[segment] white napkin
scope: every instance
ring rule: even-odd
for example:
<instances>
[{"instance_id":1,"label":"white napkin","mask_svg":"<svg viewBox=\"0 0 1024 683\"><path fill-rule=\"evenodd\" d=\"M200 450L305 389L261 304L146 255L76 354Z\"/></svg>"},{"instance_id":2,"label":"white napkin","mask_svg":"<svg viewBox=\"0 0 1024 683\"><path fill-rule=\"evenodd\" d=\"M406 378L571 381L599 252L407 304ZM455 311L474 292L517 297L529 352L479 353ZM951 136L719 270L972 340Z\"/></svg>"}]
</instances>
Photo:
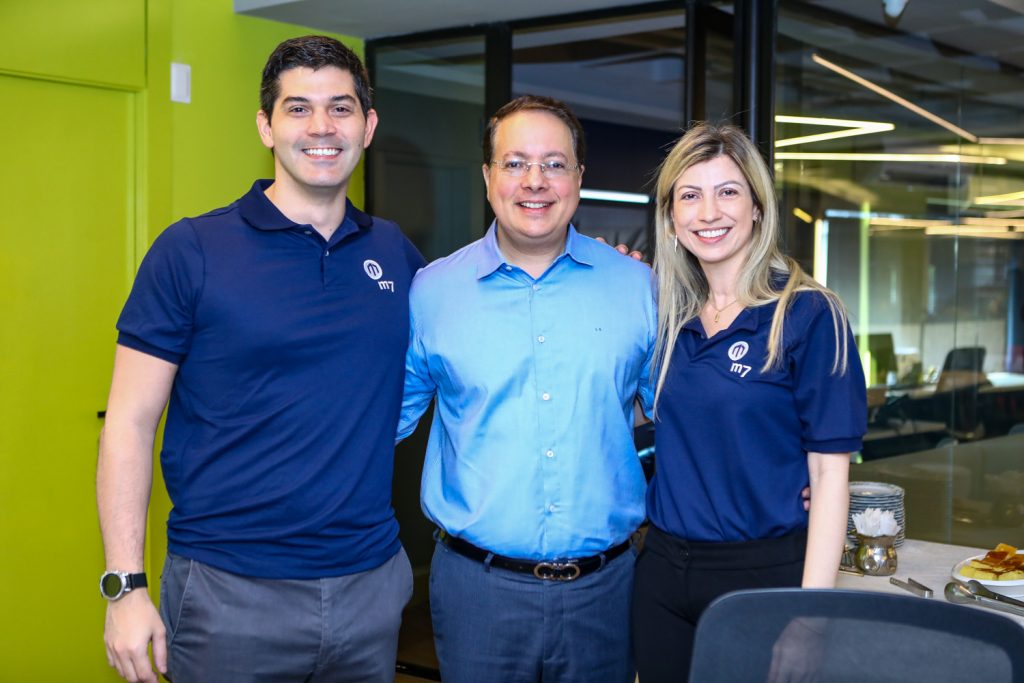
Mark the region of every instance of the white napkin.
<instances>
[{"instance_id":1,"label":"white napkin","mask_svg":"<svg viewBox=\"0 0 1024 683\"><path fill-rule=\"evenodd\" d=\"M868 537L883 536L896 536L900 528L896 521L892 511L875 508L868 508L862 512L851 515L858 534Z\"/></svg>"}]
</instances>

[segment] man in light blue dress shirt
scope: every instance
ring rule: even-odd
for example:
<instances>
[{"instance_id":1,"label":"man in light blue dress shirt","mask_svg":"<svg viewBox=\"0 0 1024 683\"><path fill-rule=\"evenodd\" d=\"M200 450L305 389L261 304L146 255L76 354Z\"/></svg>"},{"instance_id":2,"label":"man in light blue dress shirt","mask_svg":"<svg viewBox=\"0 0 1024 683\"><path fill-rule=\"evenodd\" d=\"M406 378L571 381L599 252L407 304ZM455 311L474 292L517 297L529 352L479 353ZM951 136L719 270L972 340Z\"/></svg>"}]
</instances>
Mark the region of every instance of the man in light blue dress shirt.
<instances>
[{"instance_id":1,"label":"man in light blue dress shirt","mask_svg":"<svg viewBox=\"0 0 1024 683\"><path fill-rule=\"evenodd\" d=\"M565 105L551 98L524 96L500 108L485 131L483 172L495 221L484 238L421 270L411 288L411 334L399 439L409 435L435 395L437 400L423 471L421 506L440 531L431 569L430 600L440 672L446 683L572 681L633 682L629 640L629 611L634 559L631 537L644 518L645 479L632 440L634 400L650 406L649 372L657 328L649 267L579 233L569 224L579 202L585 145L579 121Z\"/></svg>"}]
</instances>

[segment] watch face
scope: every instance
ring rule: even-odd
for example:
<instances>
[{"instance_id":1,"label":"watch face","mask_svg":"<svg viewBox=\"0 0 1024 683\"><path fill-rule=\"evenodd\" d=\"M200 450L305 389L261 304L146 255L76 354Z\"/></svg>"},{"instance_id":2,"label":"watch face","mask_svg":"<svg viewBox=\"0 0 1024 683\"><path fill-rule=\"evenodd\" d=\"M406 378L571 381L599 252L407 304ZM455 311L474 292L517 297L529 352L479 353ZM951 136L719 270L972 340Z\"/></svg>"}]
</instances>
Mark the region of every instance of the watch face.
<instances>
[{"instance_id":1,"label":"watch face","mask_svg":"<svg viewBox=\"0 0 1024 683\"><path fill-rule=\"evenodd\" d=\"M124 588L125 582L124 578L118 574L110 572L105 574L102 578L101 583L101 591L103 595L109 598L114 598L118 596Z\"/></svg>"}]
</instances>

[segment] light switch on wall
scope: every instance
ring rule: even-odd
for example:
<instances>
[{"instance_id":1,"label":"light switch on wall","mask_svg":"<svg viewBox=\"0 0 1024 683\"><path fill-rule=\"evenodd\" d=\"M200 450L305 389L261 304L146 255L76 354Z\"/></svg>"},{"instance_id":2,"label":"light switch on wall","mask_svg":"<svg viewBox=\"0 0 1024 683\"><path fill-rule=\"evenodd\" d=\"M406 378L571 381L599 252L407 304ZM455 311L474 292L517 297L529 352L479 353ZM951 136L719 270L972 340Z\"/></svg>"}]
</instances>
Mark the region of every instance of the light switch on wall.
<instances>
[{"instance_id":1,"label":"light switch on wall","mask_svg":"<svg viewBox=\"0 0 1024 683\"><path fill-rule=\"evenodd\" d=\"M190 103L191 95L191 67L187 64L177 63L171 62L171 102Z\"/></svg>"}]
</instances>

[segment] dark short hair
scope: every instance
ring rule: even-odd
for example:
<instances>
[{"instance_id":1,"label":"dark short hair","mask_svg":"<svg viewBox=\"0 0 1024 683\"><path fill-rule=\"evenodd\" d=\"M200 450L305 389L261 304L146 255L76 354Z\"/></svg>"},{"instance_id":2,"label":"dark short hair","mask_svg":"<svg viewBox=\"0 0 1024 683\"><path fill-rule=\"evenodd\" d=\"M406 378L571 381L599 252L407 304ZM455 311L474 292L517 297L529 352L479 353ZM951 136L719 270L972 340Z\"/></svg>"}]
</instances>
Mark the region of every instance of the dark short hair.
<instances>
[{"instance_id":1,"label":"dark short hair","mask_svg":"<svg viewBox=\"0 0 1024 683\"><path fill-rule=\"evenodd\" d=\"M499 123L505 118L515 113L523 111L537 111L549 113L562 121L569 129L577 164L584 165L586 148L584 132L581 124L576 116L566 104L556 99L544 96L532 95L523 95L502 106L489 120L484 133L483 144L483 159L485 164L492 161L495 132Z\"/></svg>"},{"instance_id":2,"label":"dark short hair","mask_svg":"<svg viewBox=\"0 0 1024 683\"><path fill-rule=\"evenodd\" d=\"M306 67L316 70L326 67L336 67L351 74L364 117L372 107L372 91L367 70L358 56L350 49L334 38L318 35L309 35L286 40L279 44L269 57L263 71L260 92L260 106L267 118L271 119L274 105L280 94L280 73L293 68Z\"/></svg>"}]
</instances>

